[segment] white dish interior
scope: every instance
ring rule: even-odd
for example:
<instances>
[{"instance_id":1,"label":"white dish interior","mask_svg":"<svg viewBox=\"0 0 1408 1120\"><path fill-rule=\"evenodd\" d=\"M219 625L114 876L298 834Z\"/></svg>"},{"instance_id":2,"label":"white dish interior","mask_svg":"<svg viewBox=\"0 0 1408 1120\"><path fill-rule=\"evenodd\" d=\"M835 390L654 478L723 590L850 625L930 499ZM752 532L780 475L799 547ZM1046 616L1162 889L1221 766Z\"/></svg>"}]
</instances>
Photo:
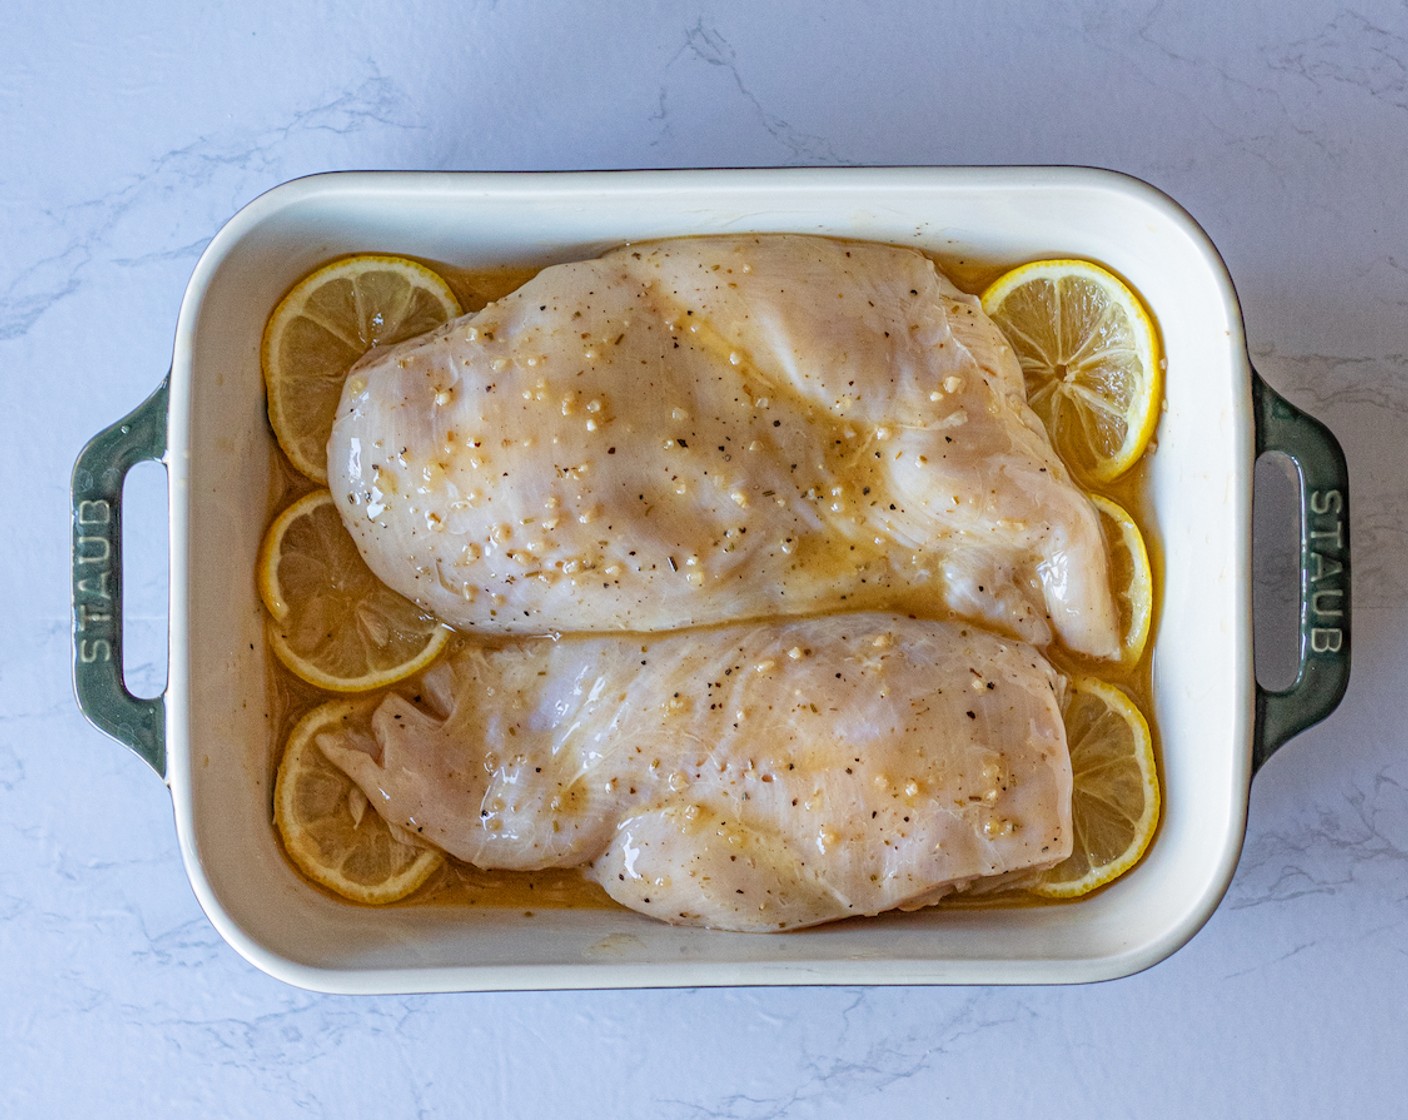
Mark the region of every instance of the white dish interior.
<instances>
[{"instance_id":1,"label":"white dish interior","mask_svg":"<svg viewBox=\"0 0 1408 1120\"><path fill-rule=\"evenodd\" d=\"M201 903L224 937L256 965L296 985L347 992L778 983L1014 983L1087 981L1129 974L1163 959L1193 935L1219 903L1240 853L1251 765L1250 513L1253 457L1248 369L1238 304L1224 266L1202 231L1179 207L1143 183L1110 173L1077 169L831 169L518 175L386 173L328 175L285 184L249 205L216 236L199 263L181 307L171 391L172 625L168 724L169 778L186 866ZM628 240L735 231L812 232L914 245L944 257L1015 263L1040 257L1081 256L1104 262L1136 285L1158 319L1168 362L1166 406L1151 467L1153 531L1165 560L1154 660L1155 720L1162 743L1164 813L1156 842L1136 870L1093 898L1072 905L896 914L782 935L748 935L668 927L623 910L502 910L424 905L376 910L340 903L304 883L282 857L270 820L269 688L254 571L271 461L259 363L261 330L274 302L301 274L337 255L378 250L470 265L540 265L583 257Z\"/></svg>"}]
</instances>

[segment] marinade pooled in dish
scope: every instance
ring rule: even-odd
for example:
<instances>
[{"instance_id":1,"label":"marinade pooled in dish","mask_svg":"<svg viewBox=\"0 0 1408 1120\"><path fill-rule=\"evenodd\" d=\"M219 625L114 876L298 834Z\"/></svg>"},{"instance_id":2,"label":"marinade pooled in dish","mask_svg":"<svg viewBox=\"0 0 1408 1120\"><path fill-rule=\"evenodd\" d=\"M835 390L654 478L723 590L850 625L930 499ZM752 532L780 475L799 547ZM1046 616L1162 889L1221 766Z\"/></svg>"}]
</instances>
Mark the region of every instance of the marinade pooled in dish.
<instances>
[{"instance_id":1,"label":"marinade pooled in dish","mask_svg":"<svg viewBox=\"0 0 1408 1120\"><path fill-rule=\"evenodd\" d=\"M1050 660L1119 658L1120 626L1099 519L1026 403L1022 372L1002 332L921 253L891 246L793 235L688 238L622 247L593 260L549 267L488 307L407 342L373 351L349 373L327 450L330 492L363 558L381 580L462 632L452 654L413 683L385 694L365 728L316 740L399 835L485 869L579 868L619 903L666 921L740 930L778 930L930 903L980 881L988 887L1053 866L1071 853L1071 767L1060 710L1066 679Z\"/></svg>"}]
</instances>

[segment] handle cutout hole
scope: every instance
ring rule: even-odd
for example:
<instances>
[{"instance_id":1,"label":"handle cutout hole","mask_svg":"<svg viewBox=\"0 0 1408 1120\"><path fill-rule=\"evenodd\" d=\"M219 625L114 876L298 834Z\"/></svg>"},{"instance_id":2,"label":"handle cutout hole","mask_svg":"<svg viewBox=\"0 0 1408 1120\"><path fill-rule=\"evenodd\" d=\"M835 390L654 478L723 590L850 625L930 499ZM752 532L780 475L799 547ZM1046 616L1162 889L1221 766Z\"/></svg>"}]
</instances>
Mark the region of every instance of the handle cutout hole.
<instances>
[{"instance_id":1,"label":"handle cutout hole","mask_svg":"<svg viewBox=\"0 0 1408 1120\"><path fill-rule=\"evenodd\" d=\"M1293 461L1281 452L1269 452L1259 457L1254 470L1252 559L1253 573L1254 660L1256 678L1264 689L1282 691L1295 683L1299 667L1300 639L1299 629L1300 593L1301 517L1299 498L1299 473Z\"/></svg>"},{"instance_id":2,"label":"handle cutout hole","mask_svg":"<svg viewBox=\"0 0 1408 1120\"><path fill-rule=\"evenodd\" d=\"M122 673L128 690L142 699L156 698L165 690L168 672L169 624L169 569L168 490L165 466L154 462L143 462L132 467L124 482L121 511L123 664Z\"/></svg>"}]
</instances>

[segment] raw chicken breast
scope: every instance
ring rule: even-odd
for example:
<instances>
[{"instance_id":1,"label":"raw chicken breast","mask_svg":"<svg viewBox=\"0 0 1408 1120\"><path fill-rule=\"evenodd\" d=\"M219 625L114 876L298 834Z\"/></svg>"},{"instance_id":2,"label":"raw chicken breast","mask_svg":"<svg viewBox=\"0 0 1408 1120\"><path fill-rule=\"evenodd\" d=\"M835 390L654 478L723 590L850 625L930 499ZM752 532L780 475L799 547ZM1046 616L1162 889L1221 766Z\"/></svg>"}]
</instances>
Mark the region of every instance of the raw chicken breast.
<instances>
[{"instance_id":1,"label":"raw chicken breast","mask_svg":"<svg viewBox=\"0 0 1408 1120\"><path fill-rule=\"evenodd\" d=\"M480 867L524 870L581 865L617 902L665 921L748 931L780 930L928 903L979 878L1051 866L1071 851L1071 772L1059 707L1064 681L1032 647L957 624L861 612L680 634L528 640L494 651L466 647L426 675L416 699L388 695L364 729L325 733L316 741L388 821Z\"/></svg>"},{"instance_id":2,"label":"raw chicken breast","mask_svg":"<svg viewBox=\"0 0 1408 1120\"><path fill-rule=\"evenodd\" d=\"M780 235L683 239L617 249L596 260L551 267L505 299L419 339L367 357L348 379L328 450L332 493L367 562L385 582L461 629L499 634L660 630L840 609L886 608L930 617L959 616L1042 645L1056 635L1072 650L1106 658L1117 655L1116 619L1097 514L1071 481L1026 401L1019 365L996 326L921 253L883 245Z\"/></svg>"}]
</instances>

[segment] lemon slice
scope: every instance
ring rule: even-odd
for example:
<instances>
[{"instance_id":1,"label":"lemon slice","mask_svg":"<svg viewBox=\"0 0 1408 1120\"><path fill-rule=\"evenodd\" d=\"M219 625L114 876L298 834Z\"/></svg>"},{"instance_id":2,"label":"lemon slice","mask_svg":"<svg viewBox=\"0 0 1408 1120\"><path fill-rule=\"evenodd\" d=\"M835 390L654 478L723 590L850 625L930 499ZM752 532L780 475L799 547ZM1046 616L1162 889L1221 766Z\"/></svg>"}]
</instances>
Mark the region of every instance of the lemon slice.
<instances>
[{"instance_id":1,"label":"lemon slice","mask_svg":"<svg viewBox=\"0 0 1408 1120\"><path fill-rule=\"evenodd\" d=\"M359 255L336 261L304 277L276 306L265 327L261 356L266 387L269 419L281 447L297 470L316 481L327 484L326 447L347 370L369 350L419 335L461 314L460 304L443 278L414 261L391 256Z\"/></svg>"},{"instance_id":2,"label":"lemon slice","mask_svg":"<svg viewBox=\"0 0 1408 1120\"><path fill-rule=\"evenodd\" d=\"M983 293L980 303L1012 343L1025 376L1029 404L1043 421L1057 451L1072 470L1091 481L1108 482L1128 470L1141 457L1152 436L1159 410L1161 357L1154 323L1138 299L1120 279L1094 264L1078 260L1047 260L1022 265L999 278Z\"/></svg>"},{"instance_id":3,"label":"lemon slice","mask_svg":"<svg viewBox=\"0 0 1408 1120\"><path fill-rule=\"evenodd\" d=\"M430 663L444 648L451 634L436 618L387 587L369 570L344 526L328 490L319 490L302 497L276 518L262 544L258 570L259 591L270 616L268 627L269 643L281 661L302 680L335 692L357 692L383 687L415 673Z\"/></svg>"},{"instance_id":4,"label":"lemon slice","mask_svg":"<svg viewBox=\"0 0 1408 1120\"><path fill-rule=\"evenodd\" d=\"M1087 677L1070 680L1063 708L1074 779L1072 803L1073 852L1064 862L1049 870L1030 888L1042 897L1065 899L1079 897L1114 880L1136 864L1152 839L1159 817L1160 795L1151 738L1147 722L1132 702L1116 687Z\"/></svg>"},{"instance_id":5,"label":"lemon slice","mask_svg":"<svg viewBox=\"0 0 1408 1120\"><path fill-rule=\"evenodd\" d=\"M353 901L380 905L400 899L417 889L445 860L440 852L405 841L372 809L362 789L323 755L315 740L320 733L370 736L365 722L375 702L363 699L334 701L318 707L302 718L292 731L277 773L274 802L275 824L290 859L308 878Z\"/></svg>"},{"instance_id":6,"label":"lemon slice","mask_svg":"<svg viewBox=\"0 0 1408 1120\"><path fill-rule=\"evenodd\" d=\"M1142 655L1149 635L1153 611L1153 582L1149 556L1140 530L1126 510L1110 499L1092 494L1090 499L1097 509L1111 560L1111 584L1116 596L1121 636L1121 662L1127 665L1135 664Z\"/></svg>"}]
</instances>

